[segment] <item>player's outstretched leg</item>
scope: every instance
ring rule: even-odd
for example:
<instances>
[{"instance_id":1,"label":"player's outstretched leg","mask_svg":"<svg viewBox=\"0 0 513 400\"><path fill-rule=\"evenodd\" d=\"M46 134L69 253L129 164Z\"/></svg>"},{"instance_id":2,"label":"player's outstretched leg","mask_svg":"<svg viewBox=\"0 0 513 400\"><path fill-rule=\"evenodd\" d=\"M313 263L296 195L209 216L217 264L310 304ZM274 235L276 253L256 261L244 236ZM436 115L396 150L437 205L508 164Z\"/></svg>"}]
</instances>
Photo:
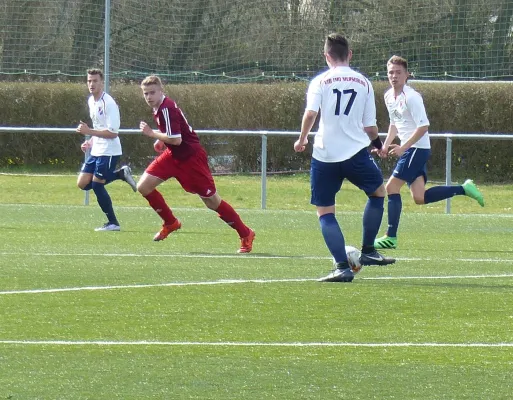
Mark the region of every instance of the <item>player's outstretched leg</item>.
<instances>
[{"instance_id":1,"label":"player's outstretched leg","mask_svg":"<svg viewBox=\"0 0 513 400\"><path fill-rule=\"evenodd\" d=\"M155 189L148 194L143 195L154 210L162 219L164 222L161 230L154 236L153 241L159 241L164 240L171 233L181 228L181 224L179 220L175 217L162 195L158 190Z\"/></svg>"},{"instance_id":2,"label":"player's outstretched leg","mask_svg":"<svg viewBox=\"0 0 513 400\"><path fill-rule=\"evenodd\" d=\"M137 190L137 185L131 173L131 168L127 165L123 166L119 169L119 178L129 184L133 191L136 192Z\"/></svg>"},{"instance_id":3,"label":"player's outstretched leg","mask_svg":"<svg viewBox=\"0 0 513 400\"><path fill-rule=\"evenodd\" d=\"M347 262L343 262L339 263L334 263L335 269L331 273L324 277L318 279L318 282L352 282L354 278L354 274L351 269Z\"/></svg>"},{"instance_id":4,"label":"player's outstretched leg","mask_svg":"<svg viewBox=\"0 0 513 400\"><path fill-rule=\"evenodd\" d=\"M374 247L377 249L393 249L397 248L398 241L397 240L397 232L400 220L402 209L402 201L400 193L393 193L388 195L388 227L385 235L381 237L374 240Z\"/></svg>"},{"instance_id":5,"label":"player's outstretched leg","mask_svg":"<svg viewBox=\"0 0 513 400\"><path fill-rule=\"evenodd\" d=\"M108 193L105 188L105 184L101 182L92 181L92 188L96 196L99 205L102 210L105 214L108 220L103 226L95 229L95 231L120 231L120 226L113 209L112 201Z\"/></svg>"},{"instance_id":6,"label":"player's outstretched leg","mask_svg":"<svg viewBox=\"0 0 513 400\"><path fill-rule=\"evenodd\" d=\"M237 251L237 253L248 253L252 251L253 243L256 235L254 231L246 225L243 222L239 215L230 204L221 199L219 205L215 209L206 202L207 206L217 212L219 217L229 226L233 229L236 230L239 235L240 241L240 247ZM204 203L207 200L203 199Z\"/></svg>"},{"instance_id":7,"label":"player's outstretched leg","mask_svg":"<svg viewBox=\"0 0 513 400\"><path fill-rule=\"evenodd\" d=\"M466 196L467 196L475 200L483 207L484 207L484 199L482 194L474 183L472 179L467 179L463 184L462 186L464 190Z\"/></svg>"},{"instance_id":8,"label":"player's outstretched leg","mask_svg":"<svg viewBox=\"0 0 513 400\"><path fill-rule=\"evenodd\" d=\"M374 247L377 249L396 249L397 247L397 237L390 237L387 235L385 235L381 237L376 239L374 243Z\"/></svg>"}]
</instances>

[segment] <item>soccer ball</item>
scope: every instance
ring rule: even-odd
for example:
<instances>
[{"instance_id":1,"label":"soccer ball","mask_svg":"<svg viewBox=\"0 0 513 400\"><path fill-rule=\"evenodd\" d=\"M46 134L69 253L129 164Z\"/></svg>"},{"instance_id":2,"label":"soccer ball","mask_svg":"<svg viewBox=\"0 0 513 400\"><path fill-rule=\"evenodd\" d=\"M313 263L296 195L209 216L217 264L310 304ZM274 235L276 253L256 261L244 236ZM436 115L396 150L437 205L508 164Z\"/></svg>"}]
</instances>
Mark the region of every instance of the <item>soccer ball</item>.
<instances>
[{"instance_id":1,"label":"soccer ball","mask_svg":"<svg viewBox=\"0 0 513 400\"><path fill-rule=\"evenodd\" d=\"M361 253L358 249L352 246L345 246L345 248L348 260L349 265L353 273L355 274L359 273L362 269L363 267L359 260Z\"/></svg>"}]
</instances>

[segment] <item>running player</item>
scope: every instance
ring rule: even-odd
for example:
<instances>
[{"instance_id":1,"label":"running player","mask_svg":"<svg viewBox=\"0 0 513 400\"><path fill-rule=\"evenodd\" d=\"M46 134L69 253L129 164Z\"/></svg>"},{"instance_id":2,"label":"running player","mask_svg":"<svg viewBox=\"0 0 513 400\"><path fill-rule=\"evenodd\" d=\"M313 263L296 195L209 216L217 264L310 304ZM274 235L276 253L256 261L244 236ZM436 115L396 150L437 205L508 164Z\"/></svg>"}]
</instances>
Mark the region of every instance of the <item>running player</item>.
<instances>
[{"instance_id":1,"label":"running player","mask_svg":"<svg viewBox=\"0 0 513 400\"><path fill-rule=\"evenodd\" d=\"M156 76L148 76L142 81L141 86L144 98L153 111L153 116L160 130L155 131L145 122L141 120L140 127L143 134L156 140L154 144L155 150L161 154L148 166L138 182L138 190L162 219L163 225L160 231L155 235L154 240L159 241L164 239L171 233L181 228L181 223L174 215L161 194L156 188L161 183L171 178L176 178L184 190L190 193L198 194L201 199L208 208L218 213L219 217L238 233L240 240L239 253L248 253L252 250L255 232L244 224L237 212L226 201L222 200L218 193L208 165L207 154L201 145L198 136L189 124L181 110L173 100L164 94L161 79Z\"/></svg>"},{"instance_id":2,"label":"running player","mask_svg":"<svg viewBox=\"0 0 513 400\"><path fill-rule=\"evenodd\" d=\"M386 185L386 189L388 197L388 228L386 234L375 241L374 246L379 249L395 249L397 245L397 233L402 207L402 202L400 192L405 183L409 186L412 197L417 205L433 203L458 195L465 195L474 199L484 207L484 198L471 179L467 180L462 185L446 186L435 186L426 190L427 174L426 166L431 154L430 140L428 131L429 122L421 95L407 84L409 73L406 59L398 56L392 56L387 63L388 77L391 87L385 94L385 102L389 114L390 122L387 137L381 150L377 151L380 157L395 156L399 159ZM397 135L400 140L400 145L391 144Z\"/></svg>"},{"instance_id":3,"label":"running player","mask_svg":"<svg viewBox=\"0 0 513 400\"><path fill-rule=\"evenodd\" d=\"M122 153L121 144L118 135L120 124L120 115L118 106L113 98L108 94L104 92L104 79L103 72L98 69L88 69L87 74L87 85L91 95L88 100L90 115L93 125L91 129L86 123L81 121L76 130L80 134L91 137L82 143L81 148L85 153L90 149L90 154L83 165L77 181L77 186L83 190L93 189L100 207L107 217L107 222L102 226L94 230L98 231L120 231L120 225L113 209L112 201L105 187L110 182L120 179L126 181L136 192L136 183L131 174L130 166L124 166L118 170L114 170Z\"/></svg>"}]
</instances>

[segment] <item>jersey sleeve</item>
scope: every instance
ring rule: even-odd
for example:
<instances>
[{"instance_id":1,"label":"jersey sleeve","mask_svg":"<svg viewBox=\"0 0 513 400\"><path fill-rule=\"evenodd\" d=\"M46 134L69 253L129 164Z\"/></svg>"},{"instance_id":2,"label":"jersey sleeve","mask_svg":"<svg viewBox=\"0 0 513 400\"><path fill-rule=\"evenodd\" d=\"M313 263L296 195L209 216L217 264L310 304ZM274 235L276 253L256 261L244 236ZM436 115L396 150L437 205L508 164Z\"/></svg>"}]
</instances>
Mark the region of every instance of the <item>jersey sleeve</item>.
<instances>
[{"instance_id":1,"label":"jersey sleeve","mask_svg":"<svg viewBox=\"0 0 513 400\"><path fill-rule=\"evenodd\" d=\"M416 94L407 99L407 106L417 127L428 126L430 125L426 112L423 100L420 94L416 93Z\"/></svg>"},{"instance_id":2,"label":"jersey sleeve","mask_svg":"<svg viewBox=\"0 0 513 400\"><path fill-rule=\"evenodd\" d=\"M366 101L363 116L363 127L370 127L377 126L376 117L376 108L374 91L372 85L367 79L368 89L366 95Z\"/></svg>"},{"instance_id":3,"label":"jersey sleeve","mask_svg":"<svg viewBox=\"0 0 513 400\"><path fill-rule=\"evenodd\" d=\"M111 97L107 97L105 103L105 112L107 129L112 132L117 134L119 130L120 126L120 115L119 108L116 102Z\"/></svg>"},{"instance_id":4,"label":"jersey sleeve","mask_svg":"<svg viewBox=\"0 0 513 400\"><path fill-rule=\"evenodd\" d=\"M182 133L181 130L180 117L181 113L177 106L172 107L174 108L167 107L163 107L161 111L162 115L161 123L163 128L165 128L161 131L171 138L180 138Z\"/></svg>"},{"instance_id":5,"label":"jersey sleeve","mask_svg":"<svg viewBox=\"0 0 513 400\"><path fill-rule=\"evenodd\" d=\"M311 82L308 89L307 93L306 110L310 110L313 111L318 112L321 104L322 98L321 77L315 77Z\"/></svg>"}]
</instances>

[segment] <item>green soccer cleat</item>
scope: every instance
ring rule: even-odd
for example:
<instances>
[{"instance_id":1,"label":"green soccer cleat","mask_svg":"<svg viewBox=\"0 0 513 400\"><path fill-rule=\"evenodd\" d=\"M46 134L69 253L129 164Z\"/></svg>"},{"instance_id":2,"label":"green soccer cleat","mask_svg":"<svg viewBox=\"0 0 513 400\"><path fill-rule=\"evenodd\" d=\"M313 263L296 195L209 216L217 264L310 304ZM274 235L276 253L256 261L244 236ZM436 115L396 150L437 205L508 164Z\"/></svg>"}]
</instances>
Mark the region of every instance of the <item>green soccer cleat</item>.
<instances>
[{"instance_id":1,"label":"green soccer cleat","mask_svg":"<svg viewBox=\"0 0 513 400\"><path fill-rule=\"evenodd\" d=\"M482 207L484 207L484 199L482 194L478 189L477 187L471 179L469 179L464 182L462 186L464 190L466 196L476 200L481 206Z\"/></svg>"},{"instance_id":2,"label":"green soccer cleat","mask_svg":"<svg viewBox=\"0 0 513 400\"><path fill-rule=\"evenodd\" d=\"M388 237L386 234L384 237L378 238L374 241L374 247L377 249L396 249L397 247L397 238L395 237Z\"/></svg>"}]
</instances>

